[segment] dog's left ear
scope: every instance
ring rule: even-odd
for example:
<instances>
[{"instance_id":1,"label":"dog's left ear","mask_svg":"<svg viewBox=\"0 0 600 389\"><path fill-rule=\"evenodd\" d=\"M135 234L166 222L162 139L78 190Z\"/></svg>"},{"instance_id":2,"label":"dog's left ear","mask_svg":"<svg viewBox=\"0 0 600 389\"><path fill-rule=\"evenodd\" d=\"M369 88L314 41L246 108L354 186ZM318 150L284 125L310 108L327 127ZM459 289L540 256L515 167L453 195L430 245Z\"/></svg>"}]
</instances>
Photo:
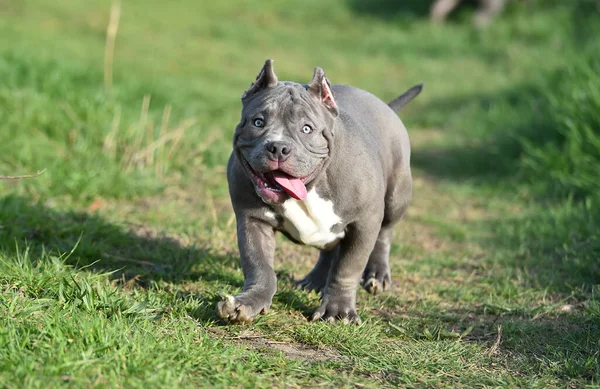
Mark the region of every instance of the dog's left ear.
<instances>
[{"instance_id":1,"label":"dog's left ear","mask_svg":"<svg viewBox=\"0 0 600 389\"><path fill-rule=\"evenodd\" d=\"M325 106L334 116L338 116L338 108L335 102L333 94L331 90L331 85L324 72L322 68L319 67L315 68L313 78L309 84L307 90Z\"/></svg>"},{"instance_id":2,"label":"dog's left ear","mask_svg":"<svg viewBox=\"0 0 600 389\"><path fill-rule=\"evenodd\" d=\"M271 88L277 85L278 79L274 71L273 66L273 59L267 59L264 64L262 68L256 78L255 82L252 83L249 89L244 92L241 98L243 100L262 90L266 88Z\"/></svg>"}]
</instances>

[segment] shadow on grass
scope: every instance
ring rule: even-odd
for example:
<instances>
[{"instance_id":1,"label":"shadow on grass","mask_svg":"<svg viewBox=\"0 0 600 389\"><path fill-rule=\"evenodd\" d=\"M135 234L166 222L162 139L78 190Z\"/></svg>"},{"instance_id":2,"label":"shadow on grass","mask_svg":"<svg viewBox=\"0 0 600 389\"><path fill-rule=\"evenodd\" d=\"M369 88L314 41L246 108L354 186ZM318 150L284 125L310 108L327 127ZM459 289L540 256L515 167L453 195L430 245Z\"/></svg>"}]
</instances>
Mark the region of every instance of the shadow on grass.
<instances>
[{"instance_id":1,"label":"shadow on grass","mask_svg":"<svg viewBox=\"0 0 600 389\"><path fill-rule=\"evenodd\" d=\"M191 281L203 280L209 283L241 287L244 281L232 271L238 261L237 256L216 254L210 248L184 244L176 238L142 226L128 226L113 224L96 215L79 212L60 212L32 202L24 197L11 196L0 198L0 248L8 255L13 255L27 247L34 258L44 251L60 255L72 252L66 259L66 264L99 272L112 272L111 277L127 283L134 282L136 286L147 288L163 281L176 284ZM193 295L199 300L201 306L208 306L211 312L206 311L196 317L200 320L214 320L214 305L219 298L216 293L208 292L201 295ZM190 298L189 294L180 298Z\"/></svg>"},{"instance_id":2,"label":"shadow on grass","mask_svg":"<svg viewBox=\"0 0 600 389\"><path fill-rule=\"evenodd\" d=\"M557 135L557 131L547 131L554 125L549 118L549 103L546 98L544 87L540 84L526 84L493 94L476 94L465 97L435 100L414 112L415 115L428 115L431 121L430 125L444 127L444 143L415 148L411 156L411 164L436 177L459 181L467 180L479 183L496 182L500 179L513 178L519 169L519 159L523 151L523 143L518 139L525 139L540 145L553 140Z\"/></svg>"},{"instance_id":3,"label":"shadow on grass","mask_svg":"<svg viewBox=\"0 0 600 389\"><path fill-rule=\"evenodd\" d=\"M368 15L380 18L385 20L394 18L413 19L427 18L429 14L429 10L434 1L432 0L406 0L402 1L394 0L373 0L369 1L353 0L349 0L350 9L360 15Z\"/></svg>"},{"instance_id":4,"label":"shadow on grass","mask_svg":"<svg viewBox=\"0 0 600 389\"><path fill-rule=\"evenodd\" d=\"M523 269L529 287L540 288L582 301L594 298L594 287L600 284L600 212L597 207L598 197L595 202L576 203L571 201L546 207L536 207L519 216L499 218L485 222L479 226L479 230L489 232L482 240L482 244L491 252L496 261L508 268Z\"/></svg>"},{"instance_id":5,"label":"shadow on grass","mask_svg":"<svg viewBox=\"0 0 600 389\"><path fill-rule=\"evenodd\" d=\"M473 231L487 231L489 236L483 237L481 244L507 268L523 269L536 287L546 288L563 293L570 293L580 288L589 291L593 285L600 283L600 214L598 208L600 197L586 174L598 158L598 148L576 148L578 139L588 140L583 135L598 131L597 101L590 98L575 100L585 88L594 90L588 70L594 67L580 66L544 75L542 79L491 95L476 95L465 98L432 102L431 109L439 114L445 112L452 120L435 143L420 140L420 146L413 149L412 160L413 166L436 178L482 185L491 191L513 197L518 205L523 206L523 197L532 201L520 214L500 216L473 227ZM548 154L556 160L550 161L545 154L549 145L561 150L560 154ZM588 132L567 124L576 123Z\"/></svg>"},{"instance_id":6,"label":"shadow on grass","mask_svg":"<svg viewBox=\"0 0 600 389\"><path fill-rule=\"evenodd\" d=\"M425 316L420 312L403 311L402 319L396 319L393 315L384 320L391 322L393 331L400 331L403 336L422 341L458 340L460 332L464 334L459 341L469 343L475 343L483 347L482 351L488 355L495 355L512 370L521 374L542 376L549 375L564 379L598 380L600 376L600 356L597 351L600 340L600 312L597 304L592 306L568 306L572 309L569 313L547 314L542 309L525 312L510 312L486 306L469 309L453 309L428 312Z\"/></svg>"},{"instance_id":7,"label":"shadow on grass","mask_svg":"<svg viewBox=\"0 0 600 389\"><path fill-rule=\"evenodd\" d=\"M510 356L509 364L522 371L526 369L533 374L541 370L562 378L578 378L586 380L598 380L600 376L600 358L597 347L600 343L600 317L573 315L574 316L545 319L507 319L502 324L502 333L501 348ZM525 358L525 361L512 357L516 355Z\"/></svg>"}]
</instances>

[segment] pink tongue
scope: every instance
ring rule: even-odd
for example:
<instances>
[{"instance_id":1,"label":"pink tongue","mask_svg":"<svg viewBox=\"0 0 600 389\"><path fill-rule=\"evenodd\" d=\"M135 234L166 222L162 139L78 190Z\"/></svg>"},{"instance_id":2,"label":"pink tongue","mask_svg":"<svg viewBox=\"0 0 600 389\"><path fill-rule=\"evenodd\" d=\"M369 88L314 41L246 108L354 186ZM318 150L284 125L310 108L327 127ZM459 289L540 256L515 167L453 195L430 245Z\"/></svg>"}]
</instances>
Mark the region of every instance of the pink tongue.
<instances>
[{"instance_id":1,"label":"pink tongue","mask_svg":"<svg viewBox=\"0 0 600 389\"><path fill-rule=\"evenodd\" d=\"M291 196L299 200L305 200L307 196L306 188L304 184L300 179L292 177L282 172L278 171L274 171L272 174L275 181Z\"/></svg>"}]
</instances>

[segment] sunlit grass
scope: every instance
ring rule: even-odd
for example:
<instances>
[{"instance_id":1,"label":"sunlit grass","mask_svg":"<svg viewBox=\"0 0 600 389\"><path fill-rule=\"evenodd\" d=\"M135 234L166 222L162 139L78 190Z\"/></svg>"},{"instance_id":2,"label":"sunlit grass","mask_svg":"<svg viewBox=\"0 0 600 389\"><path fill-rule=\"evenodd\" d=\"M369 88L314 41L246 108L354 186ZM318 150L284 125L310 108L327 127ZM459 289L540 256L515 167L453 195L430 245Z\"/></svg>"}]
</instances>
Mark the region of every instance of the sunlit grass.
<instances>
[{"instance_id":1,"label":"sunlit grass","mask_svg":"<svg viewBox=\"0 0 600 389\"><path fill-rule=\"evenodd\" d=\"M104 56L110 1L0 2L0 175L29 174L46 168L41 177L0 182L0 387L501 387L581 387L598 383L600 318L598 306L598 200L588 188L569 197L574 185L555 190L547 176L559 173L569 185L578 182L569 164L561 164L579 142L543 144L554 152L535 155L539 140L553 140L565 117L578 117L579 131L594 123L585 116L596 89L583 68L570 64L585 53L593 60L599 24L588 7L594 2L535 2L533 9L517 2L487 30L475 31L461 14L444 26L432 26L410 3L337 1L209 2L124 1L114 51L112 88L106 93ZM274 58L278 78L307 82L315 66L322 66L333 83L351 83L388 100L417 82L425 81L425 91L400 114L408 127L413 147L414 199L406 218L397 228L392 253L393 291L373 297L360 290L357 305L364 324L357 326L307 322L320 298L295 288L293 283L313 265L317 252L280 239L275 262L280 281L271 312L246 326L225 326L216 320L213 307L223 293L236 293L243 285L224 169L231 146L231 135L239 117L240 98L267 57ZM563 95L575 94L586 105L566 104L559 113L551 110ZM544 171L547 156L561 169ZM554 76L564 81L554 89Z\"/></svg>"}]
</instances>

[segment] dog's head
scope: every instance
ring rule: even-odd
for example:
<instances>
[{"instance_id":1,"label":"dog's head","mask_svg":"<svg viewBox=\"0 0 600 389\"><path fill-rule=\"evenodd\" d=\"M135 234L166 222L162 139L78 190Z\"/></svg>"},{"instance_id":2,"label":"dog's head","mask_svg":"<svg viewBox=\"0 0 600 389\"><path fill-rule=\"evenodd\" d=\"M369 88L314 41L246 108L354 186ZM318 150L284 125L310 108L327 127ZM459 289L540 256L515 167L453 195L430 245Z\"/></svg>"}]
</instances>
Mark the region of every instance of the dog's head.
<instances>
[{"instance_id":1,"label":"dog's head","mask_svg":"<svg viewBox=\"0 0 600 389\"><path fill-rule=\"evenodd\" d=\"M236 155L242 165L247 176L254 184L256 192L268 204L279 204L291 197L302 200L306 198L307 186L311 185L327 164L333 144L332 130L338 111L329 82L321 68L316 68L311 82L307 85L290 82L279 82L273 70L273 61L269 59L265 63L255 81L242 96L243 105L240 123L236 127L233 146Z\"/></svg>"}]
</instances>

